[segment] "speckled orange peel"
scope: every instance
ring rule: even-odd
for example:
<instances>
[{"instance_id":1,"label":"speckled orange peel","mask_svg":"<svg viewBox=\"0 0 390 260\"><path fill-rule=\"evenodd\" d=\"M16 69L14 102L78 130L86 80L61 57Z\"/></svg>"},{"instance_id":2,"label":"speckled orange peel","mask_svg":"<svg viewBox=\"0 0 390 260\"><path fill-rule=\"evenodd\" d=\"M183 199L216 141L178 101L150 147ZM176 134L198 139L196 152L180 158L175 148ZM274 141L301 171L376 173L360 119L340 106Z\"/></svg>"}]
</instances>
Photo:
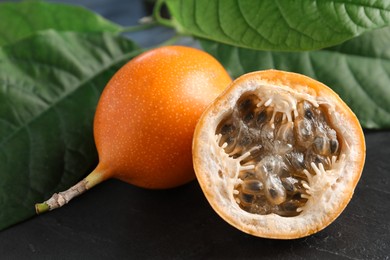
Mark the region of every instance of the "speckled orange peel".
<instances>
[{"instance_id":1,"label":"speckled orange peel","mask_svg":"<svg viewBox=\"0 0 390 260\"><path fill-rule=\"evenodd\" d=\"M162 189L175 187L187 183L195 178L192 163L192 138L196 123L204 109L231 83L231 78L221 64L210 55L200 50L194 48L181 46L165 46L148 51L134 58L120 69L107 84L99 100L94 120L94 137L99 157L99 162L95 170L77 184L66 191L57 193L45 202L36 204L36 212L40 213L60 207L67 203L73 198L100 183L110 178L115 178L140 187L152 189Z\"/></svg>"},{"instance_id":2,"label":"speckled orange peel","mask_svg":"<svg viewBox=\"0 0 390 260\"><path fill-rule=\"evenodd\" d=\"M266 70L246 74L235 80L203 113L196 127L193 140L193 160L195 172L199 183L212 208L226 221L239 230L258 237L281 239L293 239L307 236L322 230L338 217L350 201L363 169L365 158L365 143L363 131L356 116L334 91L320 82L303 75L277 70Z\"/></svg>"}]
</instances>

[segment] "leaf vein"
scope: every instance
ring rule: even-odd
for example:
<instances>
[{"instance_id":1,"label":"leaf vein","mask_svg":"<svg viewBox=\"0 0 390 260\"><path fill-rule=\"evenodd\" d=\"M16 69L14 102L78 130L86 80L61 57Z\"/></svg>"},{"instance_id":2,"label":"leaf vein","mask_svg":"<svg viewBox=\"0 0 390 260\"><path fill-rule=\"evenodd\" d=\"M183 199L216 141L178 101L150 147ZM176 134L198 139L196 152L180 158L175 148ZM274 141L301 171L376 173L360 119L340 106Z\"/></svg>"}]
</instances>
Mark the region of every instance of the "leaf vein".
<instances>
[{"instance_id":1,"label":"leaf vein","mask_svg":"<svg viewBox=\"0 0 390 260\"><path fill-rule=\"evenodd\" d=\"M241 7L239 0L238 2L236 1L238 3L237 5L239 9L239 12L241 16L245 22L247 26L246 30L245 31L242 35L248 34L247 33L248 31L252 31L256 34L260 36L262 40L270 44L271 45L275 45L275 43L273 42L265 36L263 32L251 24L249 20L245 15L242 6Z\"/></svg>"},{"instance_id":2,"label":"leaf vein","mask_svg":"<svg viewBox=\"0 0 390 260\"><path fill-rule=\"evenodd\" d=\"M218 26L225 37L232 41L235 41L234 37L232 37L228 32L227 34L225 27L224 29L223 23L221 19L222 19L222 15L224 14L221 9L220 0L215 3L217 3L218 17Z\"/></svg>"},{"instance_id":3,"label":"leaf vein","mask_svg":"<svg viewBox=\"0 0 390 260\"><path fill-rule=\"evenodd\" d=\"M198 20L197 9L198 11L197 6L197 1L193 1L192 4L193 2L193 9L192 7L193 13L193 17L194 25L196 26L197 30L199 30L202 34L206 34L207 36L207 34L200 25Z\"/></svg>"}]
</instances>

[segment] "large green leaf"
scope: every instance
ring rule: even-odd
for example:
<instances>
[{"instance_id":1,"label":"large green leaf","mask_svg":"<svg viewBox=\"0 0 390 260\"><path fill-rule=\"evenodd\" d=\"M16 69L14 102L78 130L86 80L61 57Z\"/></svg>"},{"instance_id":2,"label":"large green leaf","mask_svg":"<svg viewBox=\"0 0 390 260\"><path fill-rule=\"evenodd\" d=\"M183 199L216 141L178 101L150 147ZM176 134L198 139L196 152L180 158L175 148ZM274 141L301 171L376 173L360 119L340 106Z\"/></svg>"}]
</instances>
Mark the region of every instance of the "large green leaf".
<instances>
[{"instance_id":1,"label":"large green leaf","mask_svg":"<svg viewBox=\"0 0 390 260\"><path fill-rule=\"evenodd\" d=\"M172 24L181 32L216 41L236 46L264 50L292 51L301 50L312 50L332 46L354 37L368 30L383 27L390 24L390 2L374 0L296 0L292 1L270 0L255 1L251 0L165 0L172 16Z\"/></svg>"},{"instance_id":2,"label":"large green leaf","mask_svg":"<svg viewBox=\"0 0 390 260\"><path fill-rule=\"evenodd\" d=\"M130 41L110 33L93 33L85 34L70 32L57 32L49 30L35 35L0 49L0 230L35 214L34 204L50 197L53 192L57 192L71 186L93 167L97 159L92 132L92 125L95 108L102 89L117 69L140 50Z\"/></svg>"},{"instance_id":3,"label":"large green leaf","mask_svg":"<svg viewBox=\"0 0 390 260\"><path fill-rule=\"evenodd\" d=\"M307 75L324 83L335 90L357 115L363 127L368 128L390 128L390 51L389 47L390 37L390 26L363 35L336 47L319 51L303 52L277 52L257 51L239 48L208 41L202 41L203 48L217 57L232 75L236 77L248 72L267 69L276 69L297 72Z\"/></svg>"},{"instance_id":4,"label":"large green leaf","mask_svg":"<svg viewBox=\"0 0 390 260\"><path fill-rule=\"evenodd\" d=\"M70 5L49 3L34 1L28 1L17 3L0 3L0 46L14 42L35 32L47 29L54 29L58 31L95 32L120 32L121 27L84 8Z\"/></svg>"}]
</instances>

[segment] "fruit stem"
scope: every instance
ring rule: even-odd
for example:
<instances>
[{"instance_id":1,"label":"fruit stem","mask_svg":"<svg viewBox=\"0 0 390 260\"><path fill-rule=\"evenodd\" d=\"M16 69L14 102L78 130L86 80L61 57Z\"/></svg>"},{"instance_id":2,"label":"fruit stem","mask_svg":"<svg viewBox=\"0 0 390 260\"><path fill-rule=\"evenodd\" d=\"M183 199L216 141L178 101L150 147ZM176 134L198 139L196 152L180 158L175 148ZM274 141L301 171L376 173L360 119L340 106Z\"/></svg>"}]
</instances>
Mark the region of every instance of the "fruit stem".
<instances>
[{"instance_id":1,"label":"fruit stem","mask_svg":"<svg viewBox=\"0 0 390 260\"><path fill-rule=\"evenodd\" d=\"M91 173L82 180L67 190L59 193L54 193L51 198L41 203L35 204L36 213L39 214L61 207L69 202L73 198L82 194L91 188L104 181L108 179L107 172L98 165Z\"/></svg>"}]
</instances>

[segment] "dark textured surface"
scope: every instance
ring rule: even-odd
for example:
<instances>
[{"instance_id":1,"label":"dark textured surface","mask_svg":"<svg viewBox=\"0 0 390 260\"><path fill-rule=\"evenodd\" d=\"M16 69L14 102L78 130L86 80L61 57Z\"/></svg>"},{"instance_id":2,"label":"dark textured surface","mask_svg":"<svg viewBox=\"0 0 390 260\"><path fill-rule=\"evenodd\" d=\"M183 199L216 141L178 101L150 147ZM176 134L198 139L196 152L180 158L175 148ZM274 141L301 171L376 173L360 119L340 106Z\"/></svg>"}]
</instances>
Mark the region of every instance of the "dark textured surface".
<instances>
[{"instance_id":1,"label":"dark textured surface","mask_svg":"<svg viewBox=\"0 0 390 260\"><path fill-rule=\"evenodd\" d=\"M84 259L191 258L256 258L260 256L271 259L388 259L390 255L390 193L388 189L390 182L390 131L366 133L367 149L366 166L351 203L337 220L324 230L310 237L289 241L261 239L244 234L230 226L217 216L207 203L196 181L179 188L163 191L153 191L140 189L112 179L104 183L78 198L74 199L69 205L12 227L0 233L0 254L7 259Z\"/></svg>"},{"instance_id":2,"label":"dark textured surface","mask_svg":"<svg viewBox=\"0 0 390 260\"><path fill-rule=\"evenodd\" d=\"M212 258L227 259L259 258L266 259L390 259L390 131L366 131L367 157L362 177L356 189L354 197L346 209L337 220L324 230L307 238L288 241L261 239L244 234L224 222L208 205L196 181L179 188L163 191L143 190L115 180L110 180L91 190L62 208L34 218L0 232L0 259L157 259L208 259ZM76 1L72 3L81 3L115 22L126 25L135 24L146 12L140 1L106 1L100 0ZM158 28L147 32L131 34L132 38L142 45L149 46L168 38L171 32L166 29Z\"/></svg>"}]
</instances>

